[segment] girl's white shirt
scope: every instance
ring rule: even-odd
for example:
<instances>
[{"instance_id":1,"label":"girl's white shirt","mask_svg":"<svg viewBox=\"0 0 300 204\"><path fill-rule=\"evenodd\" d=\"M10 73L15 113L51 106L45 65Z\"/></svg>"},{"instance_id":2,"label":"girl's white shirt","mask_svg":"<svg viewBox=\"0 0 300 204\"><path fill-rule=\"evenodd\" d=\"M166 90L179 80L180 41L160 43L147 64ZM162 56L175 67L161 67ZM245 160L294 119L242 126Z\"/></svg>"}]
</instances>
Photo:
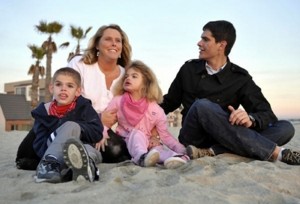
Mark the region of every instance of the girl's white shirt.
<instances>
[{"instance_id":1,"label":"girl's white shirt","mask_svg":"<svg viewBox=\"0 0 300 204\"><path fill-rule=\"evenodd\" d=\"M113 97L112 91L118 80L120 80L125 73L125 69L119 65L120 73L119 77L114 80L113 81L109 91L106 87L105 75L103 73L100 69L98 63L93 63L95 64L88 65L81 61L82 56L76 56L68 63L68 67L70 67L76 70L80 73L82 82L82 93L81 91L82 96L91 100L93 106L97 113L100 113L104 111Z\"/></svg>"}]
</instances>

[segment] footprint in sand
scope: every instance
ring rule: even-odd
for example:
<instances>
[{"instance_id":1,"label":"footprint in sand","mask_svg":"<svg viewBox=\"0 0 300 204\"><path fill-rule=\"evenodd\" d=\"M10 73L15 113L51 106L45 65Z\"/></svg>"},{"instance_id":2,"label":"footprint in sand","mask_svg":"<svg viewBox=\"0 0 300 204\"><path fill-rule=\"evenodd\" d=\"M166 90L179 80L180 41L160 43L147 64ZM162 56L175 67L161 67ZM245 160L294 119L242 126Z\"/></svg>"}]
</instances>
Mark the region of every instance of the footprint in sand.
<instances>
[{"instance_id":1,"label":"footprint in sand","mask_svg":"<svg viewBox=\"0 0 300 204\"><path fill-rule=\"evenodd\" d=\"M161 171L157 173L158 179L156 181L157 185L163 187L171 186L175 185L179 183L180 176L176 173L175 172L169 173Z\"/></svg>"},{"instance_id":2,"label":"footprint in sand","mask_svg":"<svg viewBox=\"0 0 300 204\"><path fill-rule=\"evenodd\" d=\"M38 195L35 194L37 193L29 192L26 192L22 193L20 197L20 201L31 200L37 197Z\"/></svg>"}]
</instances>

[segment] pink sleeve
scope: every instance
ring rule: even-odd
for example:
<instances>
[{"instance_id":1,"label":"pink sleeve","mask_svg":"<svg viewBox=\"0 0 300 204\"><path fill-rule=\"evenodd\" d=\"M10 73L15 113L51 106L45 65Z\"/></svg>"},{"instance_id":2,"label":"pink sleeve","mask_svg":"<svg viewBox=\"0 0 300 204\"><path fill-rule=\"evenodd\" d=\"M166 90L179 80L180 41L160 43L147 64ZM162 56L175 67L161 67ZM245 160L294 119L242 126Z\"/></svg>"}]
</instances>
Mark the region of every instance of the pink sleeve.
<instances>
[{"instance_id":1,"label":"pink sleeve","mask_svg":"<svg viewBox=\"0 0 300 204\"><path fill-rule=\"evenodd\" d=\"M162 143L172 150L178 153L182 154L186 154L186 148L169 132L168 127L167 121L167 117L161 108L158 105L158 115L157 119L156 128L158 132L161 139Z\"/></svg>"},{"instance_id":2,"label":"pink sleeve","mask_svg":"<svg viewBox=\"0 0 300 204\"><path fill-rule=\"evenodd\" d=\"M113 97L113 98L109 103L106 109L104 110L113 110L113 109L117 110L119 109L119 105L118 105L121 99L121 96L117 96Z\"/></svg>"},{"instance_id":3,"label":"pink sleeve","mask_svg":"<svg viewBox=\"0 0 300 204\"><path fill-rule=\"evenodd\" d=\"M118 96L117 96L113 98L110 102L105 110L118 110L118 102L120 101L120 97ZM109 128L105 126L104 125L103 133L103 137L107 138L109 137L107 132Z\"/></svg>"}]
</instances>

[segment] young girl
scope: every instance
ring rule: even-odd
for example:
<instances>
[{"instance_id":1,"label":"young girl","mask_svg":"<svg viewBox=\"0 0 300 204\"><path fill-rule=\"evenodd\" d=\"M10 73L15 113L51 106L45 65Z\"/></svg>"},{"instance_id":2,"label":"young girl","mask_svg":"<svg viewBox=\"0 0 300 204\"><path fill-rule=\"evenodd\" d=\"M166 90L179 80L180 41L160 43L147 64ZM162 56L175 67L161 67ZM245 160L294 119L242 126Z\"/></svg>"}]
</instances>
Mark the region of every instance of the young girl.
<instances>
[{"instance_id":1,"label":"young girl","mask_svg":"<svg viewBox=\"0 0 300 204\"><path fill-rule=\"evenodd\" d=\"M186 154L186 150L184 146L177 141L170 133L168 130L166 116L162 108L158 105L162 100L162 93L155 76L149 67L140 61L133 61L126 70L125 75L116 87L115 92L115 96L107 107L107 110L117 110L118 124L116 128L116 133L123 137L127 145L127 147L134 163L141 166L147 167L156 165L156 163L163 163L165 167L171 169L176 168L186 163L189 158ZM151 135L151 131L155 126L161 138L162 145L148 149L149 145L149 140ZM108 138L107 131L108 127L104 127L103 135L104 137L100 142L96 144L96 148L99 149L103 146Z\"/></svg>"}]
</instances>

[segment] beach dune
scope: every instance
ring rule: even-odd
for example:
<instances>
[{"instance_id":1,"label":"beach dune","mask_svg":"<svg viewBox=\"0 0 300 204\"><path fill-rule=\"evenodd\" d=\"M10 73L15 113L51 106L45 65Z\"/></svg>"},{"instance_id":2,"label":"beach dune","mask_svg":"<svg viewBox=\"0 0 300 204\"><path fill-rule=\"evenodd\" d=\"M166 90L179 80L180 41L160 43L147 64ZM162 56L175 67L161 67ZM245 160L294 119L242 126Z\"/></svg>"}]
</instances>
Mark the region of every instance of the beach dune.
<instances>
[{"instance_id":1,"label":"beach dune","mask_svg":"<svg viewBox=\"0 0 300 204\"><path fill-rule=\"evenodd\" d=\"M117 164L99 164L100 172L100 181L92 183L84 181L55 184L43 183L35 183L33 177L35 171L18 170L15 166L15 158L17 149L20 143L27 133L23 131L3 132L2 130L0 137L0 155L1 159L0 168L0 202L5 204L14 203L103 203L129 203L136 204L141 203L145 204L156 203L172 204L191 203L211 203L215 204L220 203L247 203L251 204L258 203L300 203L300 166L293 166L278 162L259 161L230 154L224 154L213 157L206 157L191 161L183 167L173 170L166 169L161 166L147 168L143 168L135 165L130 162L126 162ZM295 124L296 133L293 139L286 147L300 150L300 124ZM171 129L176 136L177 129Z\"/></svg>"}]
</instances>

